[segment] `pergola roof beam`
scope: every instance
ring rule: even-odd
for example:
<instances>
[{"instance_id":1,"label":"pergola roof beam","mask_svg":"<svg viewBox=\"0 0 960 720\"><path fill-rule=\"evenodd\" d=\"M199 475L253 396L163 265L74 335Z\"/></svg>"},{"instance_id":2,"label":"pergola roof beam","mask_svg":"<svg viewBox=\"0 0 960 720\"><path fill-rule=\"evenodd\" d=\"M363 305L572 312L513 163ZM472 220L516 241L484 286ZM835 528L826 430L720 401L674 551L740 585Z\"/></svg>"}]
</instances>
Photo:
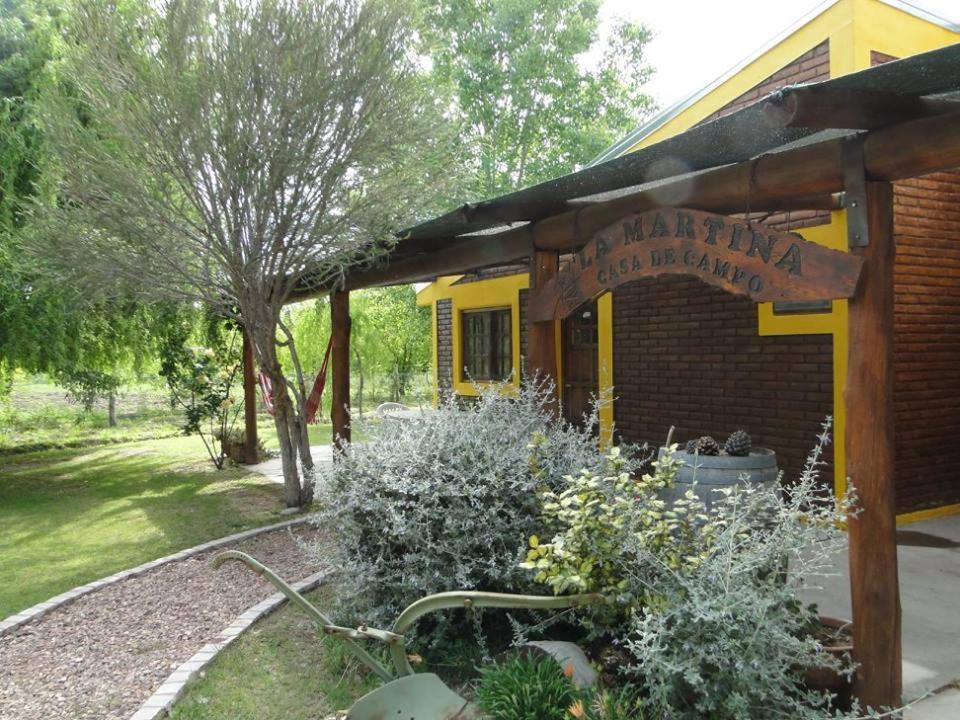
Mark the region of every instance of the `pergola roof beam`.
<instances>
[{"instance_id":1,"label":"pergola roof beam","mask_svg":"<svg viewBox=\"0 0 960 720\"><path fill-rule=\"evenodd\" d=\"M873 130L914 119L960 111L960 101L934 98L869 89L840 89L817 85L801 86L790 86L778 91L764 101L764 109L773 124L785 127L800 127L814 130L837 129Z\"/></svg>"},{"instance_id":2,"label":"pergola roof beam","mask_svg":"<svg viewBox=\"0 0 960 720\"><path fill-rule=\"evenodd\" d=\"M583 244L596 232L623 216L668 204L681 205L718 213L757 213L793 209L808 202L818 205L834 204L833 195L844 190L843 147L848 138L839 138L761 156L752 160L660 184L656 188L563 212L541 221L499 233L452 238L435 250L397 260L384 268L367 270L347 276L347 289L420 281L439 276L516 262L528 258L535 249L571 250ZM866 134L864 152L867 177L877 180L895 180L960 167L960 113L916 120Z\"/></svg>"}]
</instances>

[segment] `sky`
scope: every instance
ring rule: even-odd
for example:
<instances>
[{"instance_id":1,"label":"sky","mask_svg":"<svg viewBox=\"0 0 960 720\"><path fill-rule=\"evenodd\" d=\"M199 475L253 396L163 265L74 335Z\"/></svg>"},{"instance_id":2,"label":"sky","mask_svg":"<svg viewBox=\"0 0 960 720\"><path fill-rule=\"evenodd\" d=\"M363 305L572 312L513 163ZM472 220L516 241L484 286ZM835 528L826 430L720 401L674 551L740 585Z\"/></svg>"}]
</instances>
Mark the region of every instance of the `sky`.
<instances>
[{"instance_id":1,"label":"sky","mask_svg":"<svg viewBox=\"0 0 960 720\"><path fill-rule=\"evenodd\" d=\"M760 48L816 8L824 4L823 0L604 0L602 11L605 20L620 17L641 21L654 31L655 37L648 47L649 60L656 71L648 86L659 107L664 108L703 87ZM911 4L960 24L960 0L910 0Z\"/></svg>"}]
</instances>

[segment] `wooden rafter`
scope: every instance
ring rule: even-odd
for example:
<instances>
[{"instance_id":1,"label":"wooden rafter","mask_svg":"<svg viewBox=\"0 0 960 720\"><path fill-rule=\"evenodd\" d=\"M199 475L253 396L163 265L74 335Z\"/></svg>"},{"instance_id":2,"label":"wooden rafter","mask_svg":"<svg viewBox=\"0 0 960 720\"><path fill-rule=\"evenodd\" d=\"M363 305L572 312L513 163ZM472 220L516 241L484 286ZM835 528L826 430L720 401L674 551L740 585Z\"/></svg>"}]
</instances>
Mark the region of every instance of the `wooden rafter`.
<instances>
[{"instance_id":1,"label":"wooden rafter","mask_svg":"<svg viewBox=\"0 0 960 720\"><path fill-rule=\"evenodd\" d=\"M764 110L771 123L780 127L800 127L814 129L846 129L873 130L916 119L959 112L960 105L957 101L927 98L907 94L861 89L840 89L818 85L787 87L774 94L764 102Z\"/></svg>"}]
</instances>

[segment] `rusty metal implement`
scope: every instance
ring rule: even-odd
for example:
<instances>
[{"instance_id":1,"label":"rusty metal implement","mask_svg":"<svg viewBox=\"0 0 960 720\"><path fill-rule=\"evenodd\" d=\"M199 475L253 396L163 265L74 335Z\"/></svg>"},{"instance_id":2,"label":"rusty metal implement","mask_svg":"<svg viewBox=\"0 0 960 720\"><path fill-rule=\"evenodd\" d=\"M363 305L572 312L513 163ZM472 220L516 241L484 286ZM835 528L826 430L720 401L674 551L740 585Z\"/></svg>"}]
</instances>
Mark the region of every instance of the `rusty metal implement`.
<instances>
[{"instance_id":1,"label":"rusty metal implement","mask_svg":"<svg viewBox=\"0 0 960 720\"><path fill-rule=\"evenodd\" d=\"M458 608L483 608L560 609L606 602L604 595L586 594L560 597L519 595L470 591L445 592L425 597L405 608L390 631L366 627L346 628L335 625L322 613L273 571L252 557L242 552L230 550L218 554L212 561L216 569L229 560L239 561L268 580L295 605L305 612L324 633L340 638L350 652L385 683L358 700L347 713L347 720L383 720L387 718L407 720L484 720L477 708L452 690L436 674L415 672L408 658L405 634L420 617L439 610ZM389 669L357 642L364 640L378 641L387 644L394 669Z\"/></svg>"}]
</instances>

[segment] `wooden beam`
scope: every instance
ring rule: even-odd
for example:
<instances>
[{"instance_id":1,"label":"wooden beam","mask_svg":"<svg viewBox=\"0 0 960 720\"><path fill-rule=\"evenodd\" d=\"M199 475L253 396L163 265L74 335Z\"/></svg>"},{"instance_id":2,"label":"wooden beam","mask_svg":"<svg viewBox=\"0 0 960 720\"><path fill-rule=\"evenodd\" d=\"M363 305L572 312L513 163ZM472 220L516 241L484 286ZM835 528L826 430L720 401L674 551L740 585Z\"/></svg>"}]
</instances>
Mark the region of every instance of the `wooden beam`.
<instances>
[{"instance_id":1,"label":"wooden beam","mask_svg":"<svg viewBox=\"0 0 960 720\"><path fill-rule=\"evenodd\" d=\"M431 280L438 276L457 274L487 267L492 267L529 260L534 225L530 225L503 232L484 236L484 242L477 241L480 236L468 236L448 240L445 246L439 249L424 250L421 254L393 262L386 267L347 275L345 287L350 290L371 287ZM833 210L842 208L841 194L837 192L814 196L808 196L795 199L781 198L752 206L751 210L756 213L777 212L792 210ZM322 289L297 291L291 297L291 302L305 300L327 292ZM647 203L647 209L664 203ZM572 249L568 247L555 247L561 250ZM411 241L423 245L424 240Z\"/></svg>"},{"instance_id":2,"label":"wooden beam","mask_svg":"<svg viewBox=\"0 0 960 720\"><path fill-rule=\"evenodd\" d=\"M556 346L555 323L552 319L547 321L528 321L528 366L527 371L531 377L536 376L552 380L555 386L555 404L560 398L559 376ZM530 297L558 274L560 252L556 250L536 250L533 255L530 272L531 279L530 288Z\"/></svg>"},{"instance_id":3,"label":"wooden beam","mask_svg":"<svg viewBox=\"0 0 960 720\"><path fill-rule=\"evenodd\" d=\"M350 416L349 408L350 400L350 373L349 362L351 321L349 311L349 291L336 291L331 294L331 324L332 340L331 355L332 383L332 408L331 412L333 444L336 454L343 451L351 439Z\"/></svg>"},{"instance_id":4,"label":"wooden beam","mask_svg":"<svg viewBox=\"0 0 960 720\"><path fill-rule=\"evenodd\" d=\"M828 211L843 209L843 193L838 191L833 193L790 198L774 199L760 207L751 207L751 212L757 214L777 213L792 211L824 210ZM577 199L568 202L567 205L574 209L585 207L596 204L596 200L584 199Z\"/></svg>"},{"instance_id":5,"label":"wooden beam","mask_svg":"<svg viewBox=\"0 0 960 720\"><path fill-rule=\"evenodd\" d=\"M570 249L586 242L598 231L625 215L667 205L681 205L718 213L739 213L749 208L756 212L785 199L834 193L844 190L844 138L836 139L761 156L755 160L719 168L690 177L673 180L648 190L548 218L533 225L534 245L543 248ZM869 133L864 143L864 159L867 177L876 180L896 180L960 166L960 116L951 114L918 120Z\"/></svg>"},{"instance_id":6,"label":"wooden beam","mask_svg":"<svg viewBox=\"0 0 960 720\"><path fill-rule=\"evenodd\" d=\"M894 476L893 335L894 270L893 195L890 183L867 183L868 246L850 250L865 259L858 295L849 301L849 357L846 393L846 444L847 472L856 490L860 512L849 520L849 556L855 661L859 664L854 680L854 691L864 705L875 708L899 706L902 697L901 618L896 539L896 505Z\"/></svg>"},{"instance_id":7,"label":"wooden beam","mask_svg":"<svg viewBox=\"0 0 960 720\"><path fill-rule=\"evenodd\" d=\"M454 274L470 270L527 260L531 252L531 233L526 226L513 231L483 236L470 236L450 240L443 248L392 263L386 267L346 276L346 289L359 289L367 287L415 282L422 279L431 279L441 275Z\"/></svg>"},{"instance_id":8,"label":"wooden beam","mask_svg":"<svg viewBox=\"0 0 960 720\"><path fill-rule=\"evenodd\" d=\"M751 161L717 168L695 175L668 180L656 187L561 213L528 225L494 234L467 236L450 240L446 247L392 263L385 268L348 275L346 289L412 282L520 261L530 256L531 238L535 248L567 251L583 245L598 231L626 215L668 205L679 205L722 214L782 210L798 198L824 197L844 190L843 138L764 155ZM906 122L868 133L863 147L867 177L874 180L895 180L960 167L960 114L953 113ZM295 300L319 294L320 290L308 295L297 295Z\"/></svg>"},{"instance_id":9,"label":"wooden beam","mask_svg":"<svg viewBox=\"0 0 960 720\"><path fill-rule=\"evenodd\" d=\"M882 129L868 134L864 144L864 156L867 176L871 179L892 181L960 167L960 114L950 114L901 124Z\"/></svg>"},{"instance_id":10,"label":"wooden beam","mask_svg":"<svg viewBox=\"0 0 960 720\"><path fill-rule=\"evenodd\" d=\"M257 448L258 443L256 384L254 356L252 343L248 332L243 330L243 373L245 440L244 451L245 463L252 464L259 461Z\"/></svg>"},{"instance_id":11,"label":"wooden beam","mask_svg":"<svg viewBox=\"0 0 960 720\"><path fill-rule=\"evenodd\" d=\"M915 119L958 111L958 103L954 101L930 99L915 95L862 89L852 90L809 85L785 88L764 101L763 109L768 118L775 126L820 129L842 128L872 130Z\"/></svg>"}]
</instances>

